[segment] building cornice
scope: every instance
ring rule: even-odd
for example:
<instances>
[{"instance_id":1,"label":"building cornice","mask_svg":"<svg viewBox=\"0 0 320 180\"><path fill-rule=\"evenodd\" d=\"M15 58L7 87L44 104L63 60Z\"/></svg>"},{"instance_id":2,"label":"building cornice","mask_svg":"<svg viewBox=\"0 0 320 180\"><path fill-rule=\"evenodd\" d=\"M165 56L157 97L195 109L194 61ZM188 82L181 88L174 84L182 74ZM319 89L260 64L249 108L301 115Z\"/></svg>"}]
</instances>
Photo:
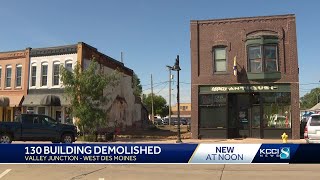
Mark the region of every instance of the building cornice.
<instances>
[{"instance_id":1,"label":"building cornice","mask_svg":"<svg viewBox=\"0 0 320 180\"><path fill-rule=\"evenodd\" d=\"M225 23L230 23L247 22L266 21L270 21L282 19L295 19L295 15L293 14L287 14L285 15L264 16L247 17L233 18L218 19L200 20L191 20L190 23L193 24L208 24Z\"/></svg>"}]
</instances>

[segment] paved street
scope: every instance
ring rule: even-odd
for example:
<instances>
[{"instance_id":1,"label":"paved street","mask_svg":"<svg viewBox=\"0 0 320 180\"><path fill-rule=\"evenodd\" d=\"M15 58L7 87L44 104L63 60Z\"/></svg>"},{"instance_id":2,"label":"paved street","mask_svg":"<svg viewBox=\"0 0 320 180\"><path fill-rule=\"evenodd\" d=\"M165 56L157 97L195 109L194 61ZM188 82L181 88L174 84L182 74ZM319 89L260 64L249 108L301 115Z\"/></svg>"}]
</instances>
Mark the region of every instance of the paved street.
<instances>
[{"instance_id":1,"label":"paved street","mask_svg":"<svg viewBox=\"0 0 320 180\"><path fill-rule=\"evenodd\" d=\"M275 179L288 180L297 179L312 180L320 178L320 165L157 165L151 164L153 165L0 165L0 174L8 169L12 169L7 174L0 178L2 180L23 180L27 179L38 180L42 179L55 180L71 180L79 179L106 180L111 179L115 180L120 179L158 180L171 179L193 179L228 180L243 180L252 179L275 180Z\"/></svg>"}]
</instances>

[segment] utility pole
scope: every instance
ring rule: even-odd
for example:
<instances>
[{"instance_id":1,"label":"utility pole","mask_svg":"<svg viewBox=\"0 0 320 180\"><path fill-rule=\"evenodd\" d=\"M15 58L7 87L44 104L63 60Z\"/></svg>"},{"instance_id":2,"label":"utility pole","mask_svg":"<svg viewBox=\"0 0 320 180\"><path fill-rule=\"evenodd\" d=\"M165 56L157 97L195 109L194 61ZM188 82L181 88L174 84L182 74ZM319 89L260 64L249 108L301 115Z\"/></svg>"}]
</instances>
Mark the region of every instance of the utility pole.
<instances>
[{"instance_id":1,"label":"utility pole","mask_svg":"<svg viewBox=\"0 0 320 180\"><path fill-rule=\"evenodd\" d=\"M152 115L151 119L153 124L154 124L154 109L153 94L153 84L152 73L151 76L151 96L152 110L152 114L150 115Z\"/></svg>"},{"instance_id":2,"label":"utility pole","mask_svg":"<svg viewBox=\"0 0 320 180\"><path fill-rule=\"evenodd\" d=\"M172 67L167 65L166 67L168 68L169 72L169 125L171 125L171 81L172 77L171 73Z\"/></svg>"}]
</instances>

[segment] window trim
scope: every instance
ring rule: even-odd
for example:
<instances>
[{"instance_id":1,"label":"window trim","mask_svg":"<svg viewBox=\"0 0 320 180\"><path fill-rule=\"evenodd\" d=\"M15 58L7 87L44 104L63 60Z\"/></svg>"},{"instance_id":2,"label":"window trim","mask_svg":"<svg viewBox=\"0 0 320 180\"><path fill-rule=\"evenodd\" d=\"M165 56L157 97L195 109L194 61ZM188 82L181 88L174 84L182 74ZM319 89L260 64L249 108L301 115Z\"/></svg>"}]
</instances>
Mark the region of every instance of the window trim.
<instances>
[{"instance_id":1,"label":"window trim","mask_svg":"<svg viewBox=\"0 0 320 180\"><path fill-rule=\"evenodd\" d=\"M48 67L48 63L46 62L42 62L41 65L41 78L40 83L41 87L47 87L48 85L48 72L49 68ZM47 66L47 70L46 77L47 78L46 85L43 85L43 75L44 77L43 72L43 66Z\"/></svg>"},{"instance_id":2,"label":"window trim","mask_svg":"<svg viewBox=\"0 0 320 180\"><path fill-rule=\"evenodd\" d=\"M17 88L21 88L22 86L22 76L23 78L22 73L22 64L17 64L16 66L16 70L15 68L16 73L14 74L16 74L15 81L15 87ZM20 74L21 72L20 77L20 86L17 85L18 79L18 70L17 72L18 68L21 68L21 70Z\"/></svg>"},{"instance_id":3,"label":"window trim","mask_svg":"<svg viewBox=\"0 0 320 180\"><path fill-rule=\"evenodd\" d=\"M54 61L53 63L52 70L52 86L56 86L55 87L60 85L61 84L60 81L60 64L62 64L58 61ZM56 67L54 66L58 65L58 69L59 71L58 75L55 75L54 67ZM55 82L54 83L55 76L58 76L58 84L54 84Z\"/></svg>"},{"instance_id":4,"label":"window trim","mask_svg":"<svg viewBox=\"0 0 320 180\"><path fill-rule=\"evenodd\" d=\"M12 65L6 65L5 78L5 88L7 89L11 89L12 81ZM11 77L9 77L7 75L8 70L10 67L11 71ZM7 86L7 82L8 78L11 78L10 79L10 86Z\"/></svg>"},{"instance_id":5,"label":"window trim","mask_svg":"<svg viewBox=\"0 0 320 180\"><path fill-rule=\"evenodd\" d=\"M213 64L212 62L213 68L213 73L216 74L228 74L228 59L227 46L225 45L215 45L217 46L213 46L212 51L212 56ZM224 49L225 51L225 66L226 70L224 71L218 71L216 70L216 66L215 51L217 49ZM218 59L221 61L223 61L223 59Z\"/></svg>"},{"instance_id":6,"label":"window trim","mask_svg":"<svg viewBox=\"0 0 320 180\"><path fill-rule=\"evenodd\" d=\"M67 64L71 64L71 68L73 69L71 69L73 72L74 64L73 66L73 61L70 59L69 59L65 61L65 67L67 70Z\"/></svg>"},{"instance_id":7,"label":"window trim","mask_svg":"<svg viewBox=\"0 0 320 180\"><path fill-rule=\"evenodd\" d=\"M246 46L247 58L247 72L250 73L273 73L280 72L279 59L278 51L279 47L278 44L271 43L273 44L250 44ZM252 72L251 69L250 59L249 52L249 48L251 47L260 47L261 54L262 68L261 72ZM271 46L276 48L276 71L266 71L266 67L265 54L265 47L267 46Z\"/></svg>"},{"instance_id":8,"label":"window trim","mask_svg":"<svg viewBox=\"0 0 320 180\"><path fill-rule=\"evenodd\" d=\"M30 76L31 77L30 82L30 87L36 87L37 83L37 69L38 71L37 65L34 61L31 65ZM33 73L32 69L33 67L37 68L35 70L35 75L34 73L35 76L33 76L32 71ZM33 78L34 77L35 77L35 85L32 85L32 84L33 80L32 82Z\"/></svg>"}]
</instances>

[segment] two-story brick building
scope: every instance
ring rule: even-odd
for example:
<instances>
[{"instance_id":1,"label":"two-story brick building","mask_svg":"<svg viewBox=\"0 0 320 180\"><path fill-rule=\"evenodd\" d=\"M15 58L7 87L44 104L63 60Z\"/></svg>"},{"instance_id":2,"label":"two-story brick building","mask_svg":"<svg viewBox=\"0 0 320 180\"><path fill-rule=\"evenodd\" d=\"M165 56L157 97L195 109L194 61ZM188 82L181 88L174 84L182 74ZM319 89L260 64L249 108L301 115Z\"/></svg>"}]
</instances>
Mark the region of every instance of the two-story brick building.
<instances>
[{"instance_id":1,"label":"two-story brick building","mask_svg":"<svg viewBox=\"0 0 320 180\"><path fill-rule=\"evenodd\" d=\"M284 131L292 138L299 138L299 88L296 29L295 15L279 15L277 16L267 16L240 18L208 20L191 20L191 27L192 105L192 138L204 137L219 138L236 138L243 137L266 138L279 138Z\"/></svg>"},{"instance_id":2,"label":"two-story brick building","mask_svg":"<svg viewBox=\"0 0 320 180\"><path fill-rule=\"evenodd\" d=\"M18 115L23 111L22 107L22 103L24 98L27 94L28 86L28 77L29 55L29 49L25 49L27 50L23 50L4 52L0 52L0 121L12 121L16 115Z\"/></svg>"}]
</instances>

